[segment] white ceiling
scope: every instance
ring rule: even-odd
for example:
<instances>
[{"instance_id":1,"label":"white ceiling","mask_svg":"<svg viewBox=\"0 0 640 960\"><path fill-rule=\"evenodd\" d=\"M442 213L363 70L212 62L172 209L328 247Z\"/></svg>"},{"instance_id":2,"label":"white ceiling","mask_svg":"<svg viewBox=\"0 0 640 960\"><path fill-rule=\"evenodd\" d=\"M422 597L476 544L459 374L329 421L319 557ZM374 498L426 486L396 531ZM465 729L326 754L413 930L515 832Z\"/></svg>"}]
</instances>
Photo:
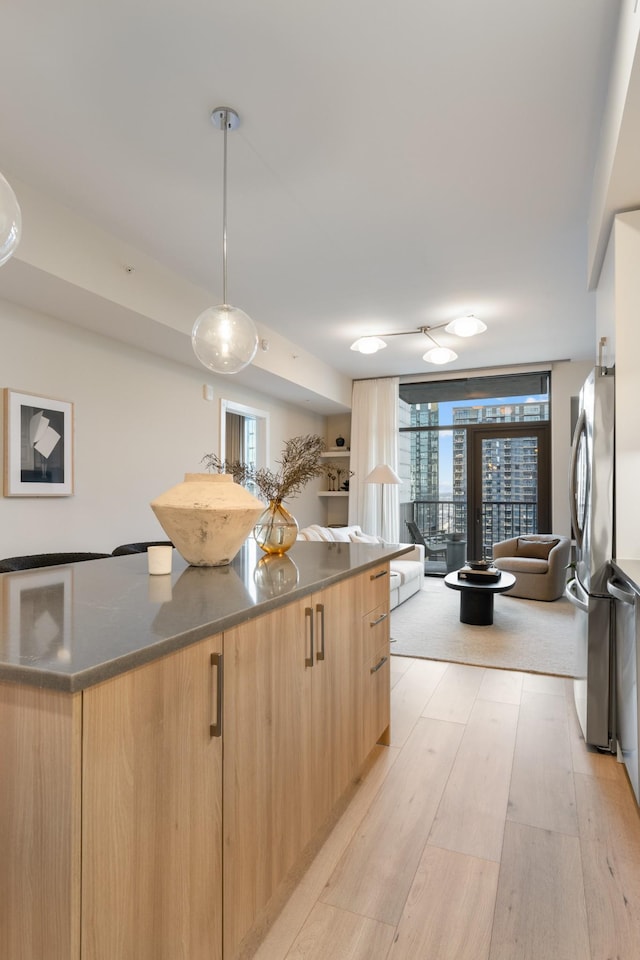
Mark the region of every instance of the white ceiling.
<instances>
[{"instance_id":1,"label":"white ceiling","mask_svg":"<svg viewBox=\"0 0 640 960\"><path fill-rule=\"evenodd\" d=\"M422 335L395 338L374 358L348 350L355 337L435 325L472 311L490 326L481 338L463 341L436 334L441 343L460 348L454 369L594 356L594 294L587 291L587 221L593 171L620 4L617 0L326 0L64 0L3 0L0 14L3 82L0 86L0 171L35 187L212 293L212 302L221 302L221 223L222 137L208 119L214 106L229 105L239 112L243 125L229 137L228 298L256 319L351 377L442 371L421 361L428 343Z\"/></svg>"}]
</instances>

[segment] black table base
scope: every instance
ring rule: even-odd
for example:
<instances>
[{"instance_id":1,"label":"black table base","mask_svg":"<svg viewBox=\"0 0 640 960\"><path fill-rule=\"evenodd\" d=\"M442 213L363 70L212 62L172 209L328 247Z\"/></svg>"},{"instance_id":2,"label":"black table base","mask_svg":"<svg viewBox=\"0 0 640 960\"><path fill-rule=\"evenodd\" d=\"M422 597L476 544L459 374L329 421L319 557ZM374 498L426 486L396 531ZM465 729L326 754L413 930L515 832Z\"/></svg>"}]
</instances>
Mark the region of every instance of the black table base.
<instances>
[{"instance_id":1,"label":"black table base","mask_svg":"<svg viewBox=\"0 0 640 960\"><path fill-rule=\"evenodd\" d=\"M472 625L489 625L493 624L494 607L494 594L490 592L475 590L471 588L467 588L461 592L460 601L460 622Z\"/></svg>"}]
</instances>

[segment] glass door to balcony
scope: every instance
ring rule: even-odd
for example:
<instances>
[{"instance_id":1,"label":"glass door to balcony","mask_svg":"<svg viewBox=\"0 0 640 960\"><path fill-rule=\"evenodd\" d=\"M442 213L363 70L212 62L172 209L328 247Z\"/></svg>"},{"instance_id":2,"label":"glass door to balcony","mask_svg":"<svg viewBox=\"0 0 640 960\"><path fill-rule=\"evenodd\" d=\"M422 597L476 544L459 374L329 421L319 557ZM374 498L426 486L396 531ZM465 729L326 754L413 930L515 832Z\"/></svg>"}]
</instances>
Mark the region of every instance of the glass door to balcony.
<instances>
[{"instance_id":1,"label":"glass door to balcony","mask_svg":"<svg viewBox=\"0 0 640 960\"><path fill-rule=\"evenodd\" d=\"M548 424L507 425L469 428L469 443L468 482L469 495L468 533L469 543L468 556L474 558L491 557L494 543L512 537L550 530L550 468Z\"/></svg>"}]
</instances>

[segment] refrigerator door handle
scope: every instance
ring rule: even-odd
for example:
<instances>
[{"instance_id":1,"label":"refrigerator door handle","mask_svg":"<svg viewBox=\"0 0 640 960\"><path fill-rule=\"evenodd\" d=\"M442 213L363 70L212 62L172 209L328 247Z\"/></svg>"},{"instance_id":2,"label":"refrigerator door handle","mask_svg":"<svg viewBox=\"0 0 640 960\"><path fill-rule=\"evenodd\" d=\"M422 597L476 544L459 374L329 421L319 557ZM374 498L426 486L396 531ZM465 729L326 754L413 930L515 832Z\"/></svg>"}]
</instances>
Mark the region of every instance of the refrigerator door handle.
<instances>
[{"instance_id":1,"label":"refrigerator door handle","mask_svg":"<svg viewBox=\"0 0 640 960\"><path fill-rule=\"evenodd\" d=\"M615 599L628 604L635 605L636 599L636 595L634 591L625 589L623 584L614 577L607 580L607 591Z\"/></svg>"},{"instance_id":2,"label":"refrigerator door handle","mask_svg":"<svg viewBox=\"0 0 640 960\"><path fill-rule=\"evenodd\" d=\"M581 549L583 541L583 518L578 518L577 501L578 486L577 481L578 457L580 445L580 440L586 428L586 414L583 408L580 413L578 421L575 428L571 452L571 457L569 479L570 495L569 500L571 519L571 523L575 537L577 549Z\"/></svg>"},{"instance_id":3,"label":"refrigerator door handle","mask_svg":"<svg viewBox=\"0 0 640 960\"><path fill-rule=\"evenodd\" d=\"M572 604L585 613L589 612L588 602L586 602L577 595L578 581L574 578L567 583L565 590L565 596Z\"/></svg>"}]
</instances>

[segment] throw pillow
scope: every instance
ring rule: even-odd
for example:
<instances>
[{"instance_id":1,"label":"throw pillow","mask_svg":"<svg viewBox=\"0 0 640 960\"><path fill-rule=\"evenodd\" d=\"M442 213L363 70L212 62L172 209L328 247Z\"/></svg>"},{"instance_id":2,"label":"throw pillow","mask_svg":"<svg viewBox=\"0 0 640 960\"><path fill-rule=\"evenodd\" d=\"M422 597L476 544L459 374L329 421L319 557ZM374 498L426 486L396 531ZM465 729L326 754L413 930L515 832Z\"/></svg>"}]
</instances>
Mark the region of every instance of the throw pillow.
<instances>
[{"instance_id":1,"label":"throw pillow","mask_svg":"<svg viewBox=\"0 0 640 960\"><path fill-rule=\"evenodd\" d=\"M526 557L534 559L547 560L551 549L559 543L559 539L543 540L528 539L523 537L518 539L516 551L516 556Z\"/></svg>"},{"instance_id":2,"label":"throw pillow","mask_svg":"<svg viewBox=\"0 0 640 960\"><path fill-rule=\"evenodd\" d=\"M358 543L364 543L381 544L381 539L375 536L362 533L360 535L351 533L350 538L351 542Z\"/></svg>"}]
</instances>

